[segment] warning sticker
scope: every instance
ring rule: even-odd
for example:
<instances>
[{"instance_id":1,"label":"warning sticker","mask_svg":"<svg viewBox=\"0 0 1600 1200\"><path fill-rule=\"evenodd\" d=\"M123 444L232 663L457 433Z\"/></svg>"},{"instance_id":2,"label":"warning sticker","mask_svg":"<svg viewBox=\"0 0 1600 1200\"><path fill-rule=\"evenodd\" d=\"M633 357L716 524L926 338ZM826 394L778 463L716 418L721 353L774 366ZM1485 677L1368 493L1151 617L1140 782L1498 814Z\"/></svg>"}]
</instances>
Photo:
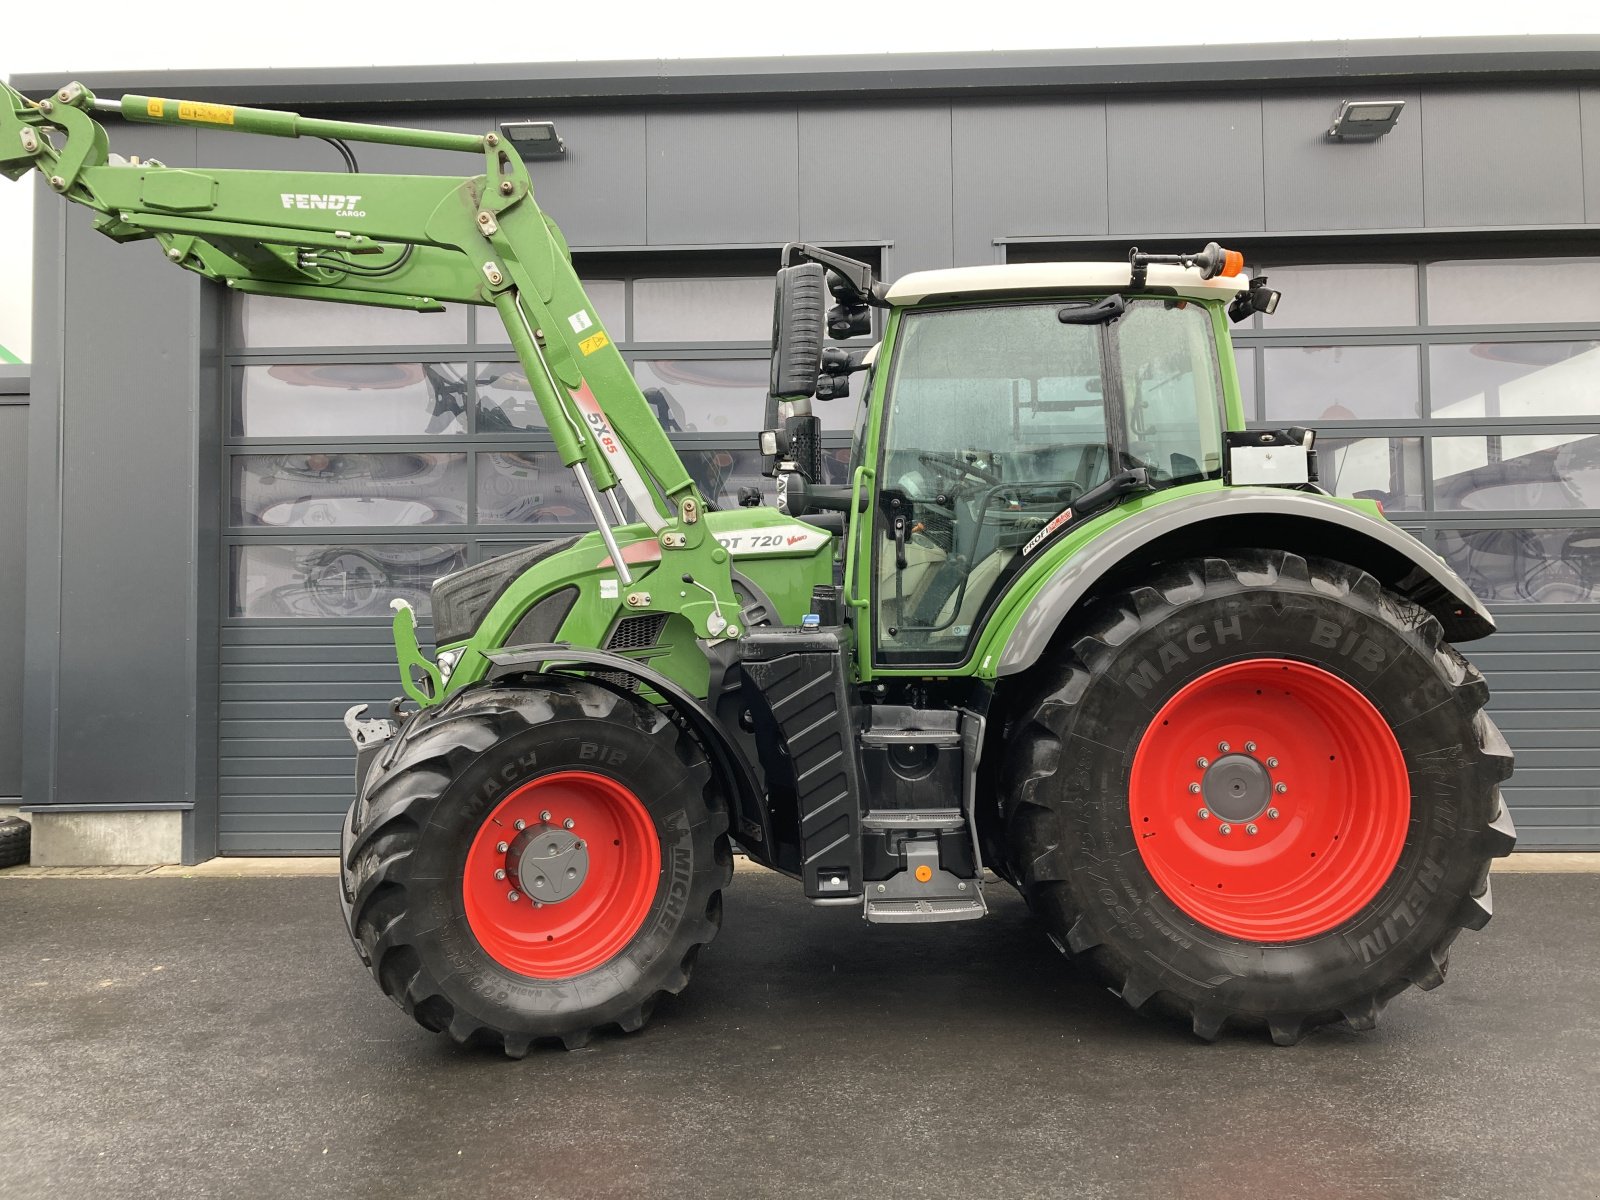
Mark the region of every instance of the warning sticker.
<instances>
[{"instance_id":1,"label":"warning sticker","mask_svg":"<svg viewBox=\"0 0 1600 1200\"><path fill-rule=\"evenodd\" d=\"M234 125L235 108L231 106L184 101L180 101L178 113L180 121L193 121L230 126Z\"/></svg>"},{"instance_id":2,"label":"warning sticker","mask_svg":"<svg viewBox=\"0 0 1600 1200\"><path fill-rule=\"evenodd\" d=\"M587 356L610 344L607 335L602 331L580 341L579 346L583 354Z\"/></svg>"},{"instance_id":3,"label":"warning sticker","mask_svg":"<svg viewBox=\"0 0 1600 1200\"><path fill-rule=\"evenodd\" d=\"M581 333L592 326L593 322L587 311L581 310L569 316L569 322L575 333Z\"/></svg>"},{"instance_id":4,"label":"warning sticker","mask_svg":"<svg viewBox=\"0 0 1600 1200\"><path fill-rule=\"evenodd\" d=\"M619 594L619 583L617 579L600 579L599 584L600 598L605 599L617 599Z\"/></svg>"},{"instance_id":5,"label":"warning sticker","mask_svg":"<svg viewBox=\"0 0 1600 1200\"><path fill-rule=\"evenodd\" d=\"M163 116L164 112L164 101L158 98L149 98L147 101L147 113L150 117L159 118Z\"/></svg>"}]
</instances>

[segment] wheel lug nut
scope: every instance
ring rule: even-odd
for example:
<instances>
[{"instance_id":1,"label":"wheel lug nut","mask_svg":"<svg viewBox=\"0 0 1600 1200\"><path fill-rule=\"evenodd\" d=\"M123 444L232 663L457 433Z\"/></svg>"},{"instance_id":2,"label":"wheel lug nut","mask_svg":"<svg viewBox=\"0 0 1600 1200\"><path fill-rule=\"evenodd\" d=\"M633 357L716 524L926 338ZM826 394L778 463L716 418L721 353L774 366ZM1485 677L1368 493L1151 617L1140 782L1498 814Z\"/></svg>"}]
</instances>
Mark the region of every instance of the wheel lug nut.
<instances>
[{"instance_id":1,"label":"wheel lug nut","mask_svg":"<svg viewBox=\"0 0 1600 1200\"><path fill-rule=\"evenodd\" d=\"M1207 768L1209 765L1208 759L1204 757L1197 758L1196 764L1198 768L1203 769Z\"/></svg>"},{"instance_id":2,"label":"wheel lug nut","mask_svg":"<svg viewBox=\"0 0 1600 1200\"><path fill-rule=\"evenodd\" d=\"M1202 807L1197 810L1197 818L1203 820L1209 819L1210 815L1209 808Z\"/></svg>"},{"instance_id":3,"label":"wheel lug nut","mask_svg":"<svg viewBox=\"0 0 1600 1200\"><path fill-rule=\"evenodd\" d=\"M1248 753L1254 754L1257 750L1257 743L1250 741L1245 743L1244 749Z\"/></svg>"},{"instance_id":4,"label":"wheel lug nut","mask_svg":"<svg viewBox=\"0 0 1600 1200\"><path fill-rule=\"evenodd\" d=\"M575 825L575 821L571 818L567 818L562 823L562 827L567 830L573 829Z\"/></svg>"},{"instance_id":5,"label":"wheel lug nut","mask_svg":"<svg viewBox=\"0 0 1600 1200\"><path fill-rule=\"evenodd\" d=\"M513 889L508 894L507 898L509 902L515 903L521 899L521 894L517 891Z\"/></svg>"},{"instance_id":6,"label":"wheel lug nut","mask_svg":"<svg viewBox=\"0 0 1600 1200\"><path fill-rule=\"evenodd\" d=\"M1201 790L1200 784L1196 782L1193 782L1188 785L1188 789L1191 794L1198 794Z\"/></svg>"},{"instance_id":7,"label":"wheel lug nut","mask_svg":"<svg viewBox=\"0 0 1600 1200\"><path fill-rule=\"evenodd\" d=\"M547 810L545 810L540 812L540 817L542 821L548 823L551 819L551 813Z\"/></svg>"},{"instance_id":8,"label":"wheel lug nut","mask_svg":"<svg viewBox=\"0 0 1600 1200\"><path fill-rule=\"evenodd\" d=\"M520 832L526 828L526 821L519 819L514 822L514 829Z\"/></svg>"},{"instance_id":9,"label":"wheel lug nut","mask_svg":"<svg viewBox=\"0 0 1600 1200\"><path fill-rule=\"evenodd\" d=\"M494 878L498 881L503 881L506 877L506 871L503 869L496 869L494 873Z\"/></svg>"},{"instance_id":10,"label":"wheel lug nut","mask_svg":"<svg viewBox=\"0 0 1600 1200\"><path fill-rule=\"evenodd\" d=\"M1270 807L1266 814L1269 819L1275 820L1279 818L1279 810L1275 807Z\"/></svg>"},{"instance_id":11,"label":"wheel lug nut","mask_svg":"<svg viewBox=\"0 0 1600 1200\"><path fill-rule=\"evenodd\" d=\"M1232 828L1230 824L1224 823L1218 826L1218 833L1225 836L1231 834Z\"/></svg>"},{"instance_id":12,"label":"wheel lug nut","mask_svg":"<svg viewBox=\"0 0 1600 1200\"><path fill-rule=\"evenodd\" d=\"M1221 753L1228 753L1230 749L1229 743L1225 741L1218 743L1218 751Z\"/></svg>"},{"instance_id":13,"label":"wheel lug nut","mask_svg":"<svg viewBox=\"0 0 1600 1200\"><path fill-rule=\"evenodd\" d=\"M1279 764L1278 758L1270 757L1266 761L1266 766L1269 768L1276 768Z\"/></svg>"},{"instance_id":14,"label":"wheel lug nut","mask_svg":"<svg viewBox=\"0 0 1600 1200\"><path fill-rule=\"evenodd\" d=\"M1286 783L1279 782L1274 785L1274 792L1278 794L1284 794L1288 791Z\"/></svg>"},{"instance_id":15,"label":"wheel lug nut","mask_svg":"<svg viewBox=\"0 0 1600 1200\"><path fill-rule=\"evenodd\" d=\"M504 841L499 841L496 846L497 851L503 853L507 852L509 848L508 843Z\"/></svg>"},{"instance_id":16,"label":"wheel lug nut","mask_svg":"<svg viewBox=\"0 0 1600 1200\"><path fill-rule=\"evenodd\" d=\"M1246 834L1253 836L1258 833L1258 829L1257 825L1253 823L1249 823L1246 827Z\"/></svg>"}]
</instances>

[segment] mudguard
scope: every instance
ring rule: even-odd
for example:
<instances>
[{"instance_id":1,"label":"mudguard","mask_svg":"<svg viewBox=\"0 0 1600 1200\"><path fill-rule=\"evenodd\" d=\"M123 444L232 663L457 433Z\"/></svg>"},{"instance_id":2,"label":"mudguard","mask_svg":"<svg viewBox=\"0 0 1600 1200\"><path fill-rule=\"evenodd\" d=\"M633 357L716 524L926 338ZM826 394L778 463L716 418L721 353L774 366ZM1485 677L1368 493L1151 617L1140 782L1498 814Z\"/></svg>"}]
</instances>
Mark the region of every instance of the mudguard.
<instances>
[{"instance_id":1,"label":"mudguard","mask_svg":"<svg viewBox=\"0 0 1600 1200\"><path fill-rule=\"evenodd\" d=\"M1463 642L1484 637L1495 631L1494 618L1440 557L1406 531L1351 506L1312 492L1270 487L1231 487L1196 495L1180 503L1158 505L1134 517L1116 522L1082 549L1035 598L1006 641L995 673L1000 676L1019 673L1033 664L1072 610L1117 568L1153 551L1161 558L1187 557L1233 546L1269 547L1332 557L1369 571L1388 587L1413 600L1440 620L1448 641Z\"/></svg>"},{"instance_id":2,"label":"mudguard","mask_svg":"<svg viewBox=\"0 0 1600 1200\"><path fill-rule=\"evenodd\" d=\"M752 859L780 870L773 856L777 853L763 789L739 746L725 732L705 703L672 679L634 659L601 650L555 643L512 646L484 653L491 665L487 679L522 673L547 674L592 668L629 675L665 699L686 723L727 788L732 805L733 833Z\"/></svg>"}]
</instances>

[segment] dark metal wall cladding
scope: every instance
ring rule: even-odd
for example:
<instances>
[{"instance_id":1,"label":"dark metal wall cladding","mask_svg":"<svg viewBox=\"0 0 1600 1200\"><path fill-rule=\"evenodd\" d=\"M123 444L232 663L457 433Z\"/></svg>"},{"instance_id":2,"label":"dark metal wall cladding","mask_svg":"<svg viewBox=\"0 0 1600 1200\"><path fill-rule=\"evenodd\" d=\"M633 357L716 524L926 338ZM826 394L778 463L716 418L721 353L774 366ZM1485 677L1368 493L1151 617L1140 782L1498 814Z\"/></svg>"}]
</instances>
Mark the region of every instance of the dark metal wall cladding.
<instances>
[{"instance_id":1,"label":"dark metal wall cladding","mask_svg":"<svg viewBox=\"0 0 1600 1200\"><path fill-rule=\"evenodd\" d=\"M1600 613L1529 610L1496 613L1500 630L1489 638L1461 648L1486 675L1492 692L1489 710L1517 755L1516 772L1503 789L1518 828L1520 849L1600 849Z\"/></svg>"},{"instance_id":2,"label":"dark metal wall cladding","mask_svg":"<svg viewBox=\"0 0 1600 1200\"><path fill-rule=\"evenodd\" d=\"M25 513L27 501L28 404L26 394L0 395L0 804L17 803L22 793L22 672L24 637L24 585Z\"/></svg>"},{"instance_id":3,"label":"dark metal wall cladding","mask_svg":"<svg viewBox=\"0 0 1600 1200\"><path fill-rule=\"evenodd\" d=\"M398 670L387 624L225 626L221 631L222 662L219 697L220 801L218 852L233 855L322 854L337 852L340 823L353 797L353 753L341 717L350 706L367 702L372 716L387 716L388 701L400 691ZM423 626L424 651L432 654L431 630Z\"/></svg>"}]
</instances>

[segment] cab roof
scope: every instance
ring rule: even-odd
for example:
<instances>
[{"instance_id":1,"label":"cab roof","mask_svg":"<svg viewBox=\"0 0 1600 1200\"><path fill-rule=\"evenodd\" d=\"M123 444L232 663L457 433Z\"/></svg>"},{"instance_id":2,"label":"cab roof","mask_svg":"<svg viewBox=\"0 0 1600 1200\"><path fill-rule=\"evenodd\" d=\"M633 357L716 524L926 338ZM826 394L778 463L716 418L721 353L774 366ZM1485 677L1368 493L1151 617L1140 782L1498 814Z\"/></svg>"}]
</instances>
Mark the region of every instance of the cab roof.
<instances>
[{"instance_id":1,"label":"cab roof","mask_svg":"<svg viewBox=\"0 0 1600 1200\"><path fill-rule=\"evenodd\" d=\"M1086 290L1108 292L1130 290L1130 265L1126 262L1074 262L995 265L925 271L908 274L889 287L886 298L893 307L915 305L930 299ZM1152 263L1148 268L1147 288L1169 290L1188 299L1228 299L1249 287L1248 277L1240 275L1202 279L1198 269Z\"/></svg>"}]
</instances>

